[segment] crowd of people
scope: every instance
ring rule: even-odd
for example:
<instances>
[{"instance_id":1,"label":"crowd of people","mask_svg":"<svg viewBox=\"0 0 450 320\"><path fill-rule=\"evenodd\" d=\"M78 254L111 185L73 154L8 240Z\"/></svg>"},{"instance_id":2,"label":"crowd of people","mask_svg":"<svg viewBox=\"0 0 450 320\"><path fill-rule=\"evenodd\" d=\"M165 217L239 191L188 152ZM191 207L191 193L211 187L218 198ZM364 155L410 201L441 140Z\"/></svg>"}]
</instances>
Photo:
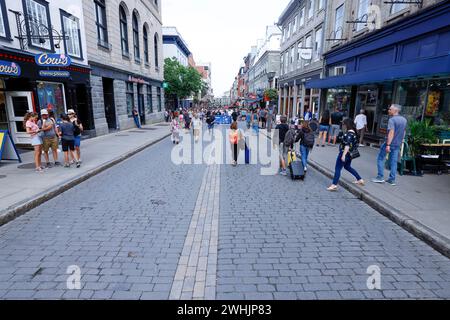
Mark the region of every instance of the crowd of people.
<instances>
[{"instance_id":1,"label":"crowd of people","mask_svg":"<svg viewBox=\"0 0 450 320\"><path fill-rule=\"evenodd\" d=\"M218 109L214 110L199 109L185 110L178 112L167 113L166 121L171 122L172 138L173 143L178 144L180 140L179 133L182 128L188 130L193 129L196 143L198 141L201 128L205 119L209 130L213 129L216 116L227 115L231 117L232 121L230 128L229 139L232 149L233 156L232 165L236 167L239 151L244 150L245 138L238 126L238 121L245 121L248 129L252 129L256 134L261 129L266 129L269 133L274 127L278 132L279 145L275 146L279 151L280 161L279 175L288 176L288 169L292 161L291 156L295 155L296 159L300 159L305 174L308 169L308 157L314 147L339 146L337 154L334 177L332 183L326 190L331 191L337 191L342 170L345 169L355 177L354 185L365 186L366 182L352 166L352 161L360 157L359 147L364 147L364 137L367 130L367 117L363 109L353 120L347 117L345 113L337 108L333 110L325 110L319 115L315 115L307 108L303 115L289 119L285 116L277 116L273 110L269 108L239 109L235 108L227 110ZM396 179L397 163L406 132L407 120L400 115L402 106L394 104L389 109L390 119L388 125L388 134L380 149L377 163L378 173L376 178L371 180L375 183L387 183L395 187ZM384 179L384 164L389 153L389 165L391 172L388 180Z\"/></svg>"},{"instance_id":2,"label":"crowd of people","mask_svg":"<svg viewBox=\"0 0 450 320\"><path fill-rule=\"evenodd\" d=\"M41 108L40 115L34 112L30 112L25 115L23 124L24 128L31 139L31 144L34 149L34 160L37 173L41 173L50 168L57 166L63 166L59 160L59 143L61 142L62 150L64 154L64 167L69 168L73 165L80 168L82 162L81 157L81 135L83 131L83 126L73 109L68 110L68 114L61 114L58 122L53 111ZM50 160L50 148L52 152L53 164ZM42 154L44 157L45 163L42 162Z\"/></svg>"}]
</instances>

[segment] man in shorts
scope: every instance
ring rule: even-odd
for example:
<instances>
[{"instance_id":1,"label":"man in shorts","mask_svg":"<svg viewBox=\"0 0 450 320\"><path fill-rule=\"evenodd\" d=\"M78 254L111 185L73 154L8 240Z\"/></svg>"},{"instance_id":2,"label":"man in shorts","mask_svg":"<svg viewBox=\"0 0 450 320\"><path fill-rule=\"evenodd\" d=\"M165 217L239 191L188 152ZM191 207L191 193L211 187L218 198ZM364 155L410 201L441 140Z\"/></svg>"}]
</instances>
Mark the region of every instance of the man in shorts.
<instances>
[{"instance_id":1,"label":"man in shorts","mask_svg":"<svg viewBox=\"0 0 450 320\"><path fill-rule=\"evenodd\" d=\"M43 144L44 157L46 161L46 167L48 168L52 167L49 158L49 150L52 149L52 152L55 166L59 166L61 165L58 159L58 145L59 141L57 135L57 131L56 124L53 119L49 118L49 114L47 109L41 109L41 117L42 119L38 121L37 126L42 130L43 134L42 136Z\"/></svg>"},{"instance_id":2,"label":"man in shorts","mask_svg":"<svg viewBox=\"0 0 450 320\"><path fill-rule=\"evenodd\" d=\"M342 112L341 112L336 108L334 112L331 115L331 125L328 143L330 144L331 143L331 139L333 139L333 145L336 145L338 135L339 135L341 129L341 125L344 116Z\"/></svg>"}]
</instances>

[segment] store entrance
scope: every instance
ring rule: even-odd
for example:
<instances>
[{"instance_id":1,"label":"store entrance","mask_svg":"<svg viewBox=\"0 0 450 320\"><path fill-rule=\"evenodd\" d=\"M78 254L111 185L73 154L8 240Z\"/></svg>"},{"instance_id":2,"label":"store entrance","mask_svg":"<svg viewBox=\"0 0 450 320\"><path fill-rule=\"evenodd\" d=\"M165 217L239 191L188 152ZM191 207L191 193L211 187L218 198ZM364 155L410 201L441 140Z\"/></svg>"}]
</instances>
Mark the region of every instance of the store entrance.
<instances>
[{"instance_id":1,"label":"store entrance","mask_svg":"<svg viewBox=\"0 0 450 320\"><path fill-rule=\"evenodd\" d=\"M5 94L8 107L8 112L9 126L13 140L17 144L29 144L30 142L29 136L23 126L23 122L25 114L33 111L32 96L32 92L9 92Z\"/></svg>"},{"instance_id":2,"label":"store entrance","mask_svg":"<svg viewBox=\"0 0 450 320\"><path fill-rule=\"evenodd\" d=\"M367 126L369 134L374 134L376 130L376 117L378 101L378 90L377 86L362 86L358 88L356 105L355 116L359 114L362 109L364 110L367 117Z\"/></svg>"},{"instance_id":3,"label":"store entrance","mask_svg":"<svg viewBox=\"0 0 450 320\"><path fill-rule=\"evenodd\" d=\"M144 99L143 86L142 84L138 84L138 113L139 111L141 125L145 125L146 124L145 111Z\"/></svg>"},{"instance_id":4,"label":"store entrance","mask_svg":"<svg viewBox=\"0 0 450 320\"><path fill-rule=\"evenodd\" d=\"M111 130L117 130L117 125L115 105L114 98L114 92L113 79L105 78L103 78L103 88L104 100L105 116L108 124L108 128Z\"/></svg>"},{"instance_id":5,"label":"store entrance","mask_svg":"<svg viewBox=\"0 0 450 320\"><path fill-rule=\"evenodd\" d=\"M8 119L6 105L6 97L4 92L0 92L0 130L9 130Z\"/></svg>"}]
</instances>

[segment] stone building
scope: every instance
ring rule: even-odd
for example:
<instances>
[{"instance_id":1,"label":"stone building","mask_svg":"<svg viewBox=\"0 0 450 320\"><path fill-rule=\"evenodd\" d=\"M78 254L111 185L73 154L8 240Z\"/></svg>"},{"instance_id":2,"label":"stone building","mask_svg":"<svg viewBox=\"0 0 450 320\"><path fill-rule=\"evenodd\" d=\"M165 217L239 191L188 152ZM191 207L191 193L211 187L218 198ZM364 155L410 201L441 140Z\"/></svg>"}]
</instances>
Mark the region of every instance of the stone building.
<instances>
[{"instance_id":1,"label":"stone building","mask_svg":"<svg viewBox=\"0 0 450 320\"><path fill-rule=\"evenodd\" d=\"M122 130L134 127L132 112L135 107L140 115L141 123L146 124L159 121L163 119L164 94L163 89L163 70L164 64L163 57L162 34L161 2L157 0L83 0L83 9L86 28L87 54L89 64L92 68L91 75L93 113L96 135L106 134L111 130Z\"/></svg>"}]
</instances>

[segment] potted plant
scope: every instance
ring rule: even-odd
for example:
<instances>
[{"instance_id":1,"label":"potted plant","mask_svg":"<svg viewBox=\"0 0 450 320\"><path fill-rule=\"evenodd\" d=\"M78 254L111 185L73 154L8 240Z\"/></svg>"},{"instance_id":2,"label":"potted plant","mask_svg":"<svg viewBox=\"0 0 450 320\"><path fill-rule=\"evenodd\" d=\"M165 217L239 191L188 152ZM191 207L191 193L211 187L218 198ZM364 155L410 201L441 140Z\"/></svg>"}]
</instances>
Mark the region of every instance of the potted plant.
<instances>
[{"instance_id":1,"label":"potted plant","mask_svg":"<svg viewBox=\"0 0 450 320\"><path fill-rule=\"evenodd\" d=\"M418 170L421 171L422 155L432 156L431 152L423 148L422 144L430 144L437 143L438 139L436 127L432 126L431 121L411 121L408 126L409 135L408 136L408 141L412 154L416 158L416 162L418 166Z\"/></svg>"}]
</instances>

